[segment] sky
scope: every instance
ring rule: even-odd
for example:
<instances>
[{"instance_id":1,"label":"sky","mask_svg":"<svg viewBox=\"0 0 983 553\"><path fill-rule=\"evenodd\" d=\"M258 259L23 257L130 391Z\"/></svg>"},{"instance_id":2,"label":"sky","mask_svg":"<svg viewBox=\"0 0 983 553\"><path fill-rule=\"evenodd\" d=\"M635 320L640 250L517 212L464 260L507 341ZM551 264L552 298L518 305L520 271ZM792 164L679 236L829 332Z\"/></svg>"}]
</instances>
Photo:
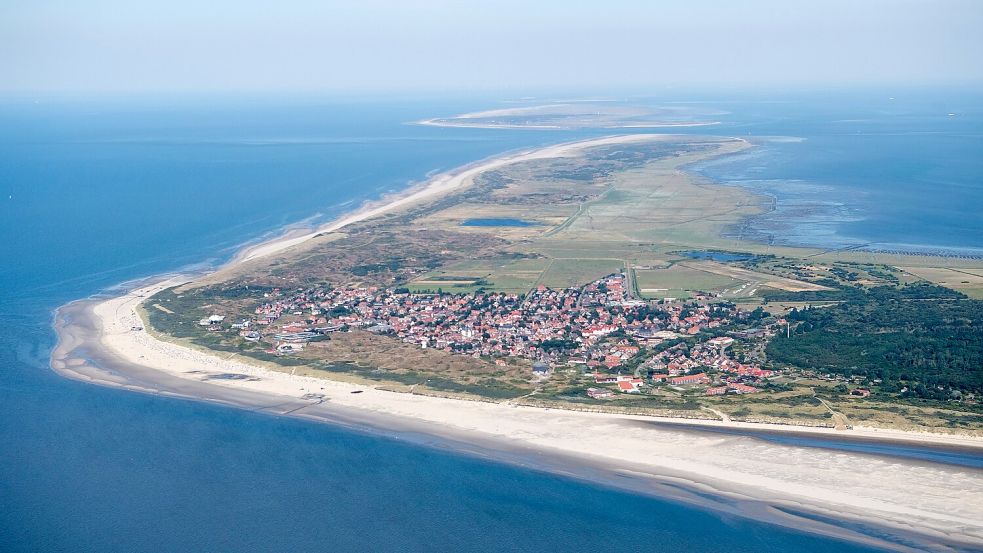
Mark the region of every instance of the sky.
<instances>
[{"instance_id":1,"label":"sky","mask_svg":"<svg viewBox=\"0 0 983 553\"><path fill-rule=\"evenodd\" d=\"M494 1L440 0L276 1L0 0L0 92L47 92L396 91L586 89L720 85L753 87L870 84L983 84L983 1L979 0L593 0L504 0Z\"/></svg>"}]
</instances>

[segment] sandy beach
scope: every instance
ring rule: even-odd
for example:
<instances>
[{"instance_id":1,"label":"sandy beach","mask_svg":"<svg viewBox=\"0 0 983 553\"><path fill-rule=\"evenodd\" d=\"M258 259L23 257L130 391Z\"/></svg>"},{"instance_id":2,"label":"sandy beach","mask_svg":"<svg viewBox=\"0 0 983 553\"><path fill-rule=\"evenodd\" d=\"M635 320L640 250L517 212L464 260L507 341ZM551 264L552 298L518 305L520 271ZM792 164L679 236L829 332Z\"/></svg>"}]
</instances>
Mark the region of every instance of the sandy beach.
<instances>
[{"instance_id":1,"label":"sandy beach","mask_svg":"<svg viewBox=\"0 0 983 553\"><path fill-rule=\"evenodd\" d=\"M402 431L436 438L456 449L600 481L644 493L657 493L718 509L811 531L896 549L948 551L983 546L983 471L970 468L821 449L778 445L749 437L694 432L650 423L670 421L653 417L580 412L396 393L375 388L269 370L235 354L215 355L156 338L145 329L136 307L155 292L187 281L187 277L177 276L146 284L117 297L73 303L60 309L56 323L60 341L50 360L54 370L70 378L145 392L211 401L295 417L379 429L397 437ZM511 163L572 154L587 146L656 139L659 135L634 135L558 145L487 160L437 176L403 194L365 207L311 232L298 233L243 250L233 264L280 252L320 234L467 186L478 173ZM978 448L983 456L983 441L974 438L856 428L849 431L794 428L798 432ZM685 420L687 424L776 431L776 425ZM911 545L883 541L857 529L862 525L880 528ZM823 523L822 516L840 520L843 524Z\"/></svg>"},{"instance_id":2,"label":"sandy beach","mask_svg":"<svg viewBox=\"0 0 983 553\"><path fill-rule=\"evenodd\" d=\"M406 191L375 202L370 202L352 213L307 232L297 231L267 242L246 248L231 260L233 264L251 260L278 253L322 234L341 230L346 226L433 198L468 185L477 174L514 163L542 159L570 156L583 149L611 144L640 142L656 140L665 135L653 134L637 134L612 136L567 143L490 158L447 172L439 174L425 182Z\"/></svg>"}]
</instances>

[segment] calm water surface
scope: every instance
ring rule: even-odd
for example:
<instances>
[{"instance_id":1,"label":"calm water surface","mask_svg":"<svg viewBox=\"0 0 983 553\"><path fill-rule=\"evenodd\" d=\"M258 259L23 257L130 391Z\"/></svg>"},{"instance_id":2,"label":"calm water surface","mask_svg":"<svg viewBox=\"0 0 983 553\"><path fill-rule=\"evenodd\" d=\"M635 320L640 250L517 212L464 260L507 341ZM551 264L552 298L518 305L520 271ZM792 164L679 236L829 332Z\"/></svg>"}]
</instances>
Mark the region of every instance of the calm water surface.
<instances>
[{"instance_id":1,"label":"calm water surface","mask_svg":"<svg viewBox=\"0 0 983 553\"><path fill-rule=\"evenodd\" d=\"M529 221L511 218L478 218L476 219L467 219L460 224L463 226L496 227L524 227L535 226L539 224L533 221Z\"/></svg>"}]
</instances>

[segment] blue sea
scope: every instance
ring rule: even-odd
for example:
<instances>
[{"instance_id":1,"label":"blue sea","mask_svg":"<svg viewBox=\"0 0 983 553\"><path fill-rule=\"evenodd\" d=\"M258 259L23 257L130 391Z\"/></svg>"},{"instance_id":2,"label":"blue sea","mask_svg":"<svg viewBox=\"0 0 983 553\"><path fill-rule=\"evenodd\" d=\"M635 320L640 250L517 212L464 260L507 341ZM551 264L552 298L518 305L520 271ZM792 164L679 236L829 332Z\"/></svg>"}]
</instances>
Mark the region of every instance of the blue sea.
<instances>
[{"instance_id":1,"label":"blue sea","mask_svg":"<svg viewBox=\"0 0 983 553\"><path fill-rule=\"evenodd\" d=\"M983 252L983 94L962 90L878 90L766 95L766 99L736 99L711 103L729 112L719 118L722 124L704 130L744 138L758 146L743 154L698 165L694 169L713 180L745 187L774 198L774 211L757 218L734 236L782 245L803 245L824 248L953 255L980 258Z\"/></svg>"},{"instance_id":2,"label":"blue sea","mask_svg":"<svg viewBox=\"0 0 983 553\"><path fill-rule=\"evenodd\" d=\"M239 96L219 98L7 98L0 100L0 545L3 552L338 551L864 551L862 547L775 526L370 433L194 402L108 389L63 379L48 369L53 310L71 300L112 291L132 280L167 271L211 266L228 258L241 244L273 235L286 225L315 223L445 169L510 150L610 133L606 131L489 130L414 126L409 121L499 106L498 98L272 98ZM983 249L980 97L940 92L865 91L830 95L699 95L699 102L724 112L710 132L760 138L762 147L748 155L696 168L707 176L737 185L757 187L813 217L784 236L820 228L824 243L909 244L924 248ZM692 101L690 96L644 98L651 103ZM755 223L764 235L779 224L765 219Z\"/></svg>"}]
</instances>

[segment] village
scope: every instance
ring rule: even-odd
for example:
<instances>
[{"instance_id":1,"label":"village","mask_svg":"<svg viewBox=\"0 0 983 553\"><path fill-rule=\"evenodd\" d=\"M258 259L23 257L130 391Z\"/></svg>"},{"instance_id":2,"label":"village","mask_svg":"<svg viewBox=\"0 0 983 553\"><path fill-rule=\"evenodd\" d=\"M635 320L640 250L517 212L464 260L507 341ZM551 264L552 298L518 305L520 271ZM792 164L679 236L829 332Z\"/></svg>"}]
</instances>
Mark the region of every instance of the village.
<instances>
[{"instance_id":1,"label":"village","mask_svg":"<svg viewBox=\"0 0 983 553\"><path fill-rule=\"evenodd\" d=\"M245 341L270 343L270 353L285 355L302 350L309 342L327 339L331 333L358 330L384 335L421 347L482 358L501 366L513 363L531 363L532 378L544 379L560 368L577 371L592 383L586 394L599 400L621 393L636 394L659 385L698 390L707 395L758 393L760 384L777 374L754 363L754 352L785 323L780 319L758 328L752 326L765 318L761 310L747 312L728 302L712 301L704 295L690 301L647 301L634 298L628 291L625 274L612 274L581 287L554 290L541 285L525 295L478 291L462 294L436 293L411 293L405 288L347 287L298 290L290 293L277 289L264 293L264 303L255 309L254 316L226 325L224 315L213 315L198 322L212 331L236 330ZM741 344L739 353L733 352L735 342Z\"/></svg>"}]
</instances>

